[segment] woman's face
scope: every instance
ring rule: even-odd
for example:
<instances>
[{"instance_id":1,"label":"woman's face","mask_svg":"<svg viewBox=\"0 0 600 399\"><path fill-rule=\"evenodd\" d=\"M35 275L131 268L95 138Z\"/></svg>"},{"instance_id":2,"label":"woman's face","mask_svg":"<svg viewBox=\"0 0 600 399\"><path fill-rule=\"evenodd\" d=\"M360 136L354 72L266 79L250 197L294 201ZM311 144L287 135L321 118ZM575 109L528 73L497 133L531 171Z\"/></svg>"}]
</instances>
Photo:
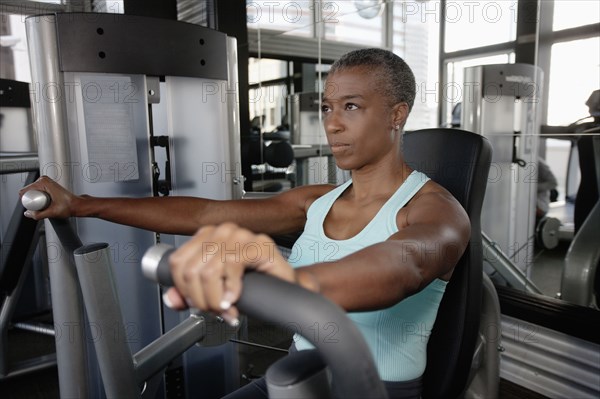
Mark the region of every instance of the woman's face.
<instances>
[{"instance_id":1,"label":"woman's face","mask_svg":"<svg viewBox=\"0 0 600 399\"><path fill-rule=\"evenodd\" d=\"M324 127L330 147L339 168L347 170L358 170L365 166L377 163L384 157L392 152L397 153L399 142L398 134L391 134L396 124L404 125L404 120L399 123L398 107L406 110L400 117L405 119L409 108L401 103L391 107L389 99L382 94L379 85L380 80L375 76L377 72L361 67L355 67L336 72L332 75L328 76L322 103L322 107Z\"/></svg>"}]
</instances>

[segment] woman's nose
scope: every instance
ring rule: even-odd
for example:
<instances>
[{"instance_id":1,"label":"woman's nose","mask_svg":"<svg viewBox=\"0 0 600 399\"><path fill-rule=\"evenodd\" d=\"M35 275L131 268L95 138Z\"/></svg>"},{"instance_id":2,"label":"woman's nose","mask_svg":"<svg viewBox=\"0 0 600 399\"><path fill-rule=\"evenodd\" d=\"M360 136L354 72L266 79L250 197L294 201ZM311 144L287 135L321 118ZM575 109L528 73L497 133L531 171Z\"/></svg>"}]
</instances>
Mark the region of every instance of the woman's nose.
<instances>
[{"instance_id":1,"label":"woman's nose","mask_svg":"<svg viewBox=\"0 0 600 399\"><path fill-rule=\"evenodd\" d=\"M339 114L335 111L331 111L323 120L325 132L329 134L334 134L340 132L343 128L343 124Z\"/></svg>"}]
</instances>

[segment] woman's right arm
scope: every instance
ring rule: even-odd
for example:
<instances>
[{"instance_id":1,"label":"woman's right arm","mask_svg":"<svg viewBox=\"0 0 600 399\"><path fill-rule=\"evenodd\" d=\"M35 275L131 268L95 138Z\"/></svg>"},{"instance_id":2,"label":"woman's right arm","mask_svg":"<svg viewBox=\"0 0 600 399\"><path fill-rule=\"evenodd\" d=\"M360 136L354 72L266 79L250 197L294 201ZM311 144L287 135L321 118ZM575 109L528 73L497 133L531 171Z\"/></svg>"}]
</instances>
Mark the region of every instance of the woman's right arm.
<instances>
[{"instance_id":1,"label":"woman's right arm","mask_svg":"<svg viewBox=\"0 0 600 399\"><path fill-rule=\"evenodd\" d=\"M28 211L26 215L36 220L46 218L93 217L161 233L192 235L202 226L219 224L231 221L256 233L275 234L283 234L301 230L306 220L306 211L312 201L333 187L326 185L300 187L266 199L232 200L213 200L191 197L110 198L102 198L85 195L77 196L47 177L42 177L35 182L23 188L19 194L35 189L48 193L52 201L50 206L42 211Z\"/></svg>"}]
</instances>

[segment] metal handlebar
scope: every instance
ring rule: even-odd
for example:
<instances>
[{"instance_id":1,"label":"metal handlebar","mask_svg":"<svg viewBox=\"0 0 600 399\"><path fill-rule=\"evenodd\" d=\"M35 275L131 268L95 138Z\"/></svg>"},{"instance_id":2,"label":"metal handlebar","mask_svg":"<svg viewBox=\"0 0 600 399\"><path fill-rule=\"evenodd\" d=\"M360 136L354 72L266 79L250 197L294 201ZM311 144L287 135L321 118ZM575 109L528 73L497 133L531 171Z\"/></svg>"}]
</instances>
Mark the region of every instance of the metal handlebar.
<instances>
[{"instance_id":1,"label":"metal handlebar","mask_svg":"<svg viewBox=\"0 0 600 399\"><path fill-rule=\"evenodd\" d=\"M351 398L387 398L387 393L380 379L370 351L359 330L347 316L344 310L322 296L306 290L301 287L266 274L255 272L248 272L244 275L243 291L236 305L240 311L252 317L268 322L290 327L300 333L316 347L324 361L330 368L333 377L336 397ZM167 258L174 249L168 245L160 244L149 249L142 259L142 269L145 276L164 285L173 285ZM335 332L326 338L314 333L315 326Z\"/></svg>"},{"instance_id":2,"label":"metal handlebar","mask_svg":"<svg viewBox=\"0 0 600 399\"><path fill-rule=\"evenodd\" d=\"M50 218L49 220L57 235L63 247L70 255L76 250L83 245L80 239L74 231L67 219L60 219ZM46 209L51 203L51 197L45 192L37 190L30 190L23 194L21 201L22 205L28 210L39 211Z\"/></svg>"},{"instance_id":3,"label":"metal handlebar","mask_svg":"<svg viewBox=\"0 0 600 399\"><path fill-rule=\"evenodd\" d=\"M21 199L22 204L27 210L38 211L46 209L50 204L51 200L50 196L46 193L42 191L35 190L32 190L25 192Z\"/></svg>"}]
</instances>

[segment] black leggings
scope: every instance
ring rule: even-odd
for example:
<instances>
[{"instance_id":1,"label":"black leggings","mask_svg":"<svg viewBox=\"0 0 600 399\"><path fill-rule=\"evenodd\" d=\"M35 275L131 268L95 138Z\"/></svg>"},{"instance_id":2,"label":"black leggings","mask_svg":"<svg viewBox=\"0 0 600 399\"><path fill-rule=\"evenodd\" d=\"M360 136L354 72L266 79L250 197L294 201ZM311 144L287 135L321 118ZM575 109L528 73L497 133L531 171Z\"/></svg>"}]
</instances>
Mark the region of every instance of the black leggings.
<instances>
[{"instance_id":1,"label":"black leggings","mask_svg":"<svg viewBox=\"0 0 600 399\"><path fill-rule=\"evenodd\" d=\"M389 382L383 381L390 399L418 399L421 397L422 387L422 379L420 378L408 381L396 382ZM259 379L255 380L230 394L223 399L268 399L268 394L266 381L263 377Z\"/></svg>"}]
</instances>

